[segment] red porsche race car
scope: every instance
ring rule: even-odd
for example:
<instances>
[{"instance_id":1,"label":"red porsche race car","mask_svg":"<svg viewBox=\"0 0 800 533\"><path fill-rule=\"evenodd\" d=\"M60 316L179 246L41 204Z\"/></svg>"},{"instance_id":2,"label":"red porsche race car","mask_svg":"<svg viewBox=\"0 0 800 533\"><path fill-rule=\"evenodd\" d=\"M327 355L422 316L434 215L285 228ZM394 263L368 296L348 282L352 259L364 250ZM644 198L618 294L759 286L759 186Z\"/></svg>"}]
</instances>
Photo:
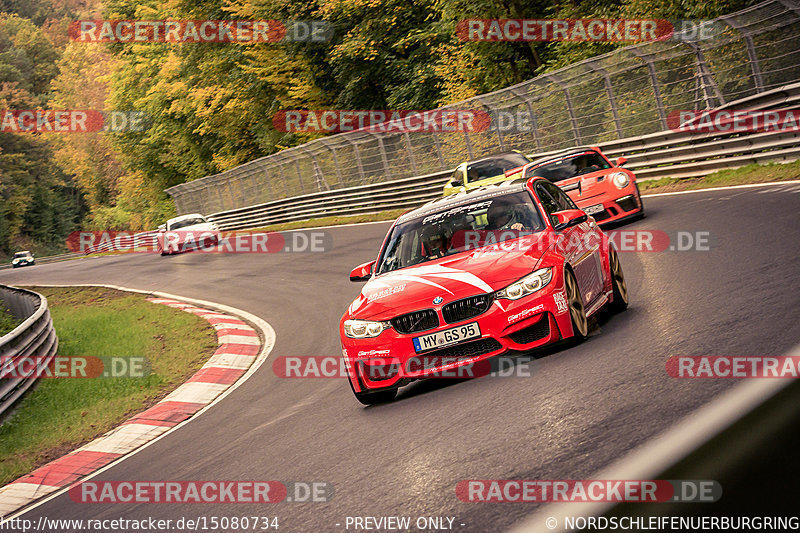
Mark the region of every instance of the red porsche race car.
<instances>
[{"instance_id":1,"label":"red porsche race car","mask_svg":"<svg viewBox=\"0 0 800 533\"><path fill-rule=\"evenodd\" d=\"M562 188L576 203L583 210L590 215L601 225L605 225L643 217L644 209L634 173L621 167L627 160L623 157L611 162L596 146L591 148L578 148L556 155L538 159L525 166L522 176L529 178L536 176L544 177Z\"/></svg>"},{"instance_id":2,"label":"red porsche race car","mask_svg":"<svg viewBox=\"0 0 800 533\"><path fill-rule=\"evenodd\" d=\"M607 305L618 311L627 307L628 293L616 250L597 225L560 188L542 177L511 184L495 185L438 199L399 217L388 231L377 259L352 270L350 280L367 282L340 321L340 336L351 387L357 399L366 405L393 400L399 387L419 378L436 377L442 370L473 364L512 350L528 350L563 339L583 340L588 333L588 319Z\"/></svg>"}]
</instances>

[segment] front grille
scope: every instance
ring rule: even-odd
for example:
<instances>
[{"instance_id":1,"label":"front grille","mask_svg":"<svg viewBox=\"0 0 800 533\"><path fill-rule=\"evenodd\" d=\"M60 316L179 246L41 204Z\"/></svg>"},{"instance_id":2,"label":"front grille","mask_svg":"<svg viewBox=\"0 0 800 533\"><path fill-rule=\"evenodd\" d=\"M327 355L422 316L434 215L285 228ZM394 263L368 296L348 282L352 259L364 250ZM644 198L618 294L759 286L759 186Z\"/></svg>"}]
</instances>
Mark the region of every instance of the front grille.
<instances>
[{"instance_id":1,"label":"front grille","mask_svg":"<svg viewBox=\"0 0 800 533\"><path fill-rule=\"evenodd\" d=\"M425 310L417 311L398 316L390 320L390 322L397 332L404 334L408 334L423 331L437 327L439 323L438 317L435 311L430 308Z\"/></svg>"},{"instance_id":2,"label":"front grille","mask_svg":"<svg viewBox=\"0 0 800 533\"><path fill-rule=\"evenodd\" d=\"M491 293L478 295L463 299L447 304L442 308L442 312L444 319L447 323L453 323L469 319L484 313L489 308L495 296Z\"/></svg>"},{"instance_id":3,"label":"front grille","mask_svg":"<svg viewBox=\"0 0 800 533\"><path fill-rule=\"evenodd\" d=\"M468 358L485 354L498 350L502 348L502 344L494 338L487 337L473 341L455 345L425 353L424 356L418 356L416 357L435 358Z\"/></svg>"},{"instance_id":4,"label":"front grille","mask_svg":"<svg viewBox=\"0 0 800 533\"><path fill-rule=\"evenodd\" d=\"M622 200L618 200L616 203L626 212L634 210L637 207L635 199L633 196L631 196Z\"/></svg>"},{"instance_id":5,"label":"front grille","mask_svg":"<svg viewBox=\"0 0 800 533\"><path fill-rule=\"evenodd\" d=\"M519 344L528 344L542 339L548 336L550 332L549 325L549 321L544 314L541 319L535 323L511 334L509 336L513 341Z\"/></svg>"}]
</instances>

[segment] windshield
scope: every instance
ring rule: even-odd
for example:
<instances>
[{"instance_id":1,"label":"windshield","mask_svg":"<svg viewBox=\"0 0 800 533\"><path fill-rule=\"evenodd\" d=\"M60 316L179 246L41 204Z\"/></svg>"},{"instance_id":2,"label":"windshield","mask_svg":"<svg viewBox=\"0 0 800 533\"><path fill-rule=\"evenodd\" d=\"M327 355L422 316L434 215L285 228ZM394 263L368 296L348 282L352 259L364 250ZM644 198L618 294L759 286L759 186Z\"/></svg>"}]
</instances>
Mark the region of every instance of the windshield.
<instances>
[{"instance_id":1,"label":"windshield","mask_svg":"<svg viewBox=\"0 0 800 533\"><path fill-rule=\"evenodd\" d=\"M190 218L182 220L176 221L170 224L169 229L172 230L177 230L177 229L194 225L206 223L205 219L201 217L193 217L195 218Z\"/></svg>"},{"instance_id":2,"label":"windshield","mask_svg":"<svg viewBox=\"0 0 800 533\"><path fill-rule=\"evenodd\" d=\"M492 157L492 158L472 163L467 166L467 175L469 181L473 181L496 176L503 175L506 171L523 166L530 162L528 158L521 154L513 153Z\"/></svg>"},{"instance_id":3,"label":"windshield","mask_svg":"<svg viewBox=\"0 0 800 533\"><path fill-rule=\"evenodd\" d=\"M545 226L527 191L522 191L493 197L484 197L472 203L450 207L396 225L392 230L378 262L377 274L383 273L403 268L434 259L493 244L543 230Z\"/></svg>"},{"instance_id":4,"label":"windshield","mask_svg":"<svg viewBox=\"0 0 800 533\"><path fill-rule=\"evenodd\" d=\"M541 165L528 169L525 178L527 179L534 176L544 177L552 182L556 182L576 176L600 170L611 168L607 161L599 153L592 151L573 154L563 158L541 164Z\"/></svg>"},{"instance_id":5,"label":"windshield","mask_svg":"<svg viewBox=\"0 0 800 533\"><path fill-rule=\"evenodd\" d=\"M18 252L14 254L14 259L19 258L23 258L28 256L29 254L30 253L26 251L24 252Z\"/></svg>"}]
</instances>

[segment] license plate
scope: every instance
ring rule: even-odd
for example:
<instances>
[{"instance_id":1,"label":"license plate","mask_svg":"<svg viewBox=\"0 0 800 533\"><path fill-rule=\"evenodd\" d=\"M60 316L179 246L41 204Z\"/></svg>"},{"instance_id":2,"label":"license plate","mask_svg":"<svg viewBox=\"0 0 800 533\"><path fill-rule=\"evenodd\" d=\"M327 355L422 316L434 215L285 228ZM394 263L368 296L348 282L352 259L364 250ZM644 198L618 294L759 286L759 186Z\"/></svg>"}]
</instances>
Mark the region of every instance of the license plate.
<instances>
[{"instance_id":1,"label":"license plate","mask_svg":"<svg viewBox=\"0 0 800 533\"><path fill-rule=\"evenodd\" d=\"M480 337L481 333L477 322L476 322L414 338L413 339L414 346L417 353L453 344L473 338Z\"/></svg>"},{"instance_id":2,"label":"license plate","mask_svg":"<svg viewBox=\"0 0 800 533\"><path fill-rule=\"evenodd\" d=\"M598 204L590 206L589 206L583 209L588 215L592 215L604 211L604 209L603 204Z\"/></svg>"}]
</instances>

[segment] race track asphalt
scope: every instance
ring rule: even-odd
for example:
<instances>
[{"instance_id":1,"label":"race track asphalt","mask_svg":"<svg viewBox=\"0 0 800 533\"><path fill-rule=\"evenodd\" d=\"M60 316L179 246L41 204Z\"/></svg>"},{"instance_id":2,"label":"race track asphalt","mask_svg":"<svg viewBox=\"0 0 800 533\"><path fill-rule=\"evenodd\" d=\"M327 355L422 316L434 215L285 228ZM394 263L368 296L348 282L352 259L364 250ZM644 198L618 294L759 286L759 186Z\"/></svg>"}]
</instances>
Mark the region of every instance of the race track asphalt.
<instances>
[{"instance_id":1,"label":"race track asphalt","mask_svg":"<svg viewBox=\"0 0 800 533\"><path fill-rule=\"evenodd\" d=\"M733 380L677 380L666 375L665 362L672 355L783 355L800 340L800 264L798 260L800 184L702 192L645 199L648 217L619 229L708 232L712 246L709 251L620 253L630 292L630 309L605 321L585 343L540 354L531 377L427 381L409 385L393 403L366 408L357 403L344 379L282 379L273 373L271 361L280 356L340 355L337 322L361 286L348 281L348 272L356 265L374 258L389 223L325 228L333 247L325 253L226 255L191 253L170 257L146 254L83 259L0 272L0 283L20 285L86 283L107 283L214 301L246 310L270 322L278 338L268 363L227 398L185 426L98 476L95 480L238 480L323 481L334 483L335 495L329 503L231 504L78 504L64 494L26 513L25 518L164 518L259 515L278 516L281 531L345 531L346 516L453 516L455 531L502 531L537 508L537 504L461 503L454 486L464 479L584 479L735 384ZM798 479L784 479L777 471L774 480L797 492Z\"/></svg>"}]
</instances>

